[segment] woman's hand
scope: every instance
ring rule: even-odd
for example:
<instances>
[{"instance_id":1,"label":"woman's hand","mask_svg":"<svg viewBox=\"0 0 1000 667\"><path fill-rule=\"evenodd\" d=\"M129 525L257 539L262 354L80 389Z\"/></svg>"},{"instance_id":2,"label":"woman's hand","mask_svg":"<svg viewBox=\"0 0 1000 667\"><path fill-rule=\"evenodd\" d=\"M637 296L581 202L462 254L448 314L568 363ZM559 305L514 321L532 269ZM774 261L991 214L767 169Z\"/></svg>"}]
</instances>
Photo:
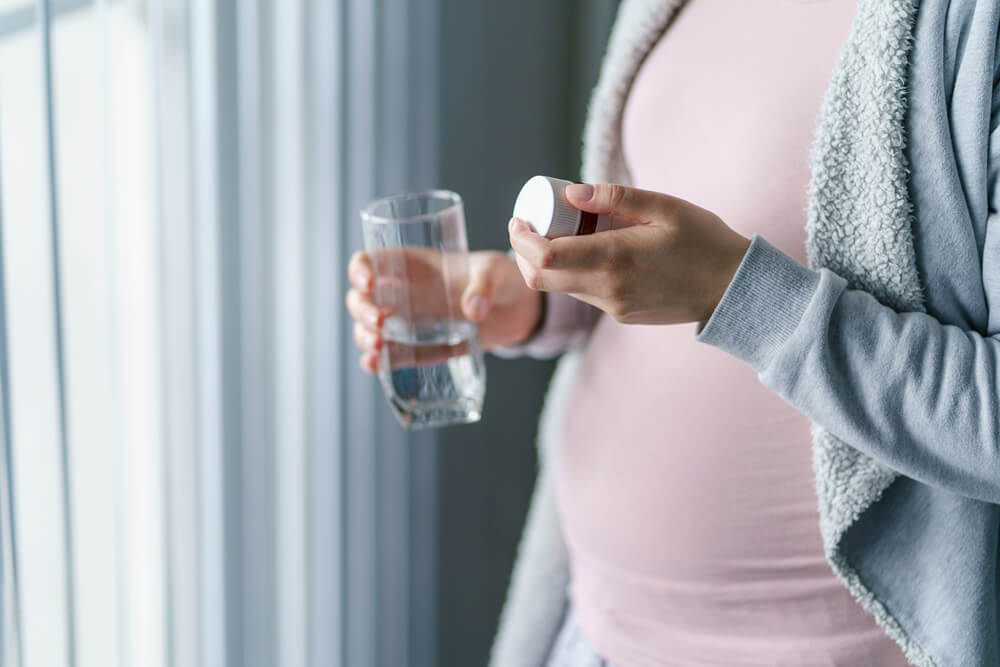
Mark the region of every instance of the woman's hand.
<instances>
[{"instance_id":1,"label":"woman's hand","mask_svg":"<svg viewBox=\"0 0 1000 667\"><path fill-rule=\"evenodd\" d=\"M541 313L541 295L526 286L513 260L505 254L497 251L479 251L468 254L468 281L456 287L455 298L460 304L462 316L478 324L480 346L485 350L498 346L514 344L527 338L537 324ZM386 342L382 335L382 325L391 313L390 309L377 307L374 300L376 281L369 253L359 251L354 254L348 265L348 276L351 287L346 294L347 309L355 321L353 331L355 343L361 351L360 364L365 371L374 372L378 370L379 354ZM406 284L412 299L410 307L421 308L421 291L426 292L428 308L440 307L446 301L441 296L441 290L453 287L442 285L443 275L436 253L423 253L417 248L405 248L400 251L405 253Z\"/></svg>"},{"instance_id":2,"label":"woman's hand","mask_svg":"<svg viewBox=\"0 0 1000 667\"><path fill-rule=\"evenodd\" d=\"M584 211L609 214L631 221L634 225L583 236L563 237L550 240L534 232L526 222L512 218L509 228L511 244L517 254L517 263L526 284L536 290L565 292L601 309L622 323L665 324L705 321L711 316L751 242L731 229L717 215L677 197L618 185L572 185L565 190L569 203Z\"/></svg>"}]
</instances>

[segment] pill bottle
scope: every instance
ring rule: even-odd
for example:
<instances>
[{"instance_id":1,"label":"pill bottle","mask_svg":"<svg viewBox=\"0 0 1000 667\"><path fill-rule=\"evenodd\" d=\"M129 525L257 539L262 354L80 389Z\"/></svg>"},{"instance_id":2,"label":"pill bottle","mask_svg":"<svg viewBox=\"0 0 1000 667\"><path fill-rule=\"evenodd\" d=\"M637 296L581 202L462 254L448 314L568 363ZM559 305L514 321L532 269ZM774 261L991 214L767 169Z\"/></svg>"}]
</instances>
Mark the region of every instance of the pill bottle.
<instances>
[{"instance_id":1,"label":"pill bottle","mask_svg":"<svg viewBox=\"0 0 1000 667\"><path fill-rule=\"evenodd\" d=\"M568 203L565 194L565 188L575 182L539 175L533 177L526 182L518 194L512 215L530 224L537 233L550 239L566 236L583 235L624 226L613 216L606 214L598 214L581 211Z\"/></svg>"}]
</instances>

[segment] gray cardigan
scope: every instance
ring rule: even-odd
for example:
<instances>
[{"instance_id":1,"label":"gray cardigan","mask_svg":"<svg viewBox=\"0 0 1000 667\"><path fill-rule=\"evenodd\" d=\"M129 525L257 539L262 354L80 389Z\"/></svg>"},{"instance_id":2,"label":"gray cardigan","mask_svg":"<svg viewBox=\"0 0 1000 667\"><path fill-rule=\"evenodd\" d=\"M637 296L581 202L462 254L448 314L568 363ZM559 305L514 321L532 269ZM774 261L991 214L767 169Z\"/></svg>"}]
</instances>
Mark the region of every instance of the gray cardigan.
<instances>
[{"instance_id":1,"label":"gray cardigan","mask_svg":"<svg viewBox=\"0 0 1000 667\"><path fill-rule=\"evenodd\" d=\"M827 559L840 580L915 665L949 667L1000 665L1000 581L997 576L1000 526L1000 220L997 216L1000 148L997 40L1000 2L967 0L862 0L827 90L809 157L812 173L807 220L809 269L756 236L713 316L696 333L698 340L721 348L752 365L761 381L813 420L813 457L822 533ZM539 429L540 472L491 658L496 667L541 665L565 612L568 564L545 458L580 357L580 344L563 355L552 381ZM626 0L620 9L591 105L585 141L583 178L589 182L630 182L620 146L621 110L637 70L684 0Z\"/></svg>"}]
</instances>

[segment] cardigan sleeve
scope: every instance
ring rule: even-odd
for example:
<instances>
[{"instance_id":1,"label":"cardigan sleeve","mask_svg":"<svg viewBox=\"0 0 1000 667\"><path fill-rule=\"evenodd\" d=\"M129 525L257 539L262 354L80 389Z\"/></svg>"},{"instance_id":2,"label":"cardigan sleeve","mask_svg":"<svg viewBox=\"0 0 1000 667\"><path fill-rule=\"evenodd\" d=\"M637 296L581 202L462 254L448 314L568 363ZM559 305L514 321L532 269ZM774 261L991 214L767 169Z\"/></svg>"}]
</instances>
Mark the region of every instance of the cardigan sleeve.
<instances>
[{"instance_id":1,"label":"cardigan sleeve","mask_svg":"<svg viewBox=\"0 0 1000 667\"><path fill-rule=\"evenodd\" d=\"M763 384L781 395L787 402L850 445L904 475L979 500L1000 504L1000 339L948 325L925 313L894 311L863 291L848 289L846 280L826 269L810 270L756 235L712 316L696 329L696 339L719 348L751 364Z\"/></svg>"}]
</instances>

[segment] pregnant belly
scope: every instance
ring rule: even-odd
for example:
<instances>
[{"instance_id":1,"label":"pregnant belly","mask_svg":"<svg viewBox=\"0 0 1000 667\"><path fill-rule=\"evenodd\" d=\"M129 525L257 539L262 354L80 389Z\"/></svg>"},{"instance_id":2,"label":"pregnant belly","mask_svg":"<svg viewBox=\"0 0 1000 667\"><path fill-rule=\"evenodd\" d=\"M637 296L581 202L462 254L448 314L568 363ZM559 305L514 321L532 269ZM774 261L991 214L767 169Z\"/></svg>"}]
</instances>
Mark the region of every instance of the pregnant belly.
<instances>
[{"instance_id":1,"label":"pregnant belly","mask_svg":"<svg viewBox=\"0 0 1000 667\"><path fill-rule=\"evenodd\" d=\"M634 571L683 577L779 576L806 557L823 564L811 464L810 421L760 384L752 368L714 348L694 341L694 324L666 327L623 325L604 317L595 329L572 390L555 455L556 481L565 528L581 548L604 560L625 565Z\"/></svg>"},{"instance_id":2,"label":"pregnant belly","mask_svg":"<svg viewBox=\"0 0 1000 667\"><path fill-rule=\"evenodd\" d=\"M677 664L853 665L858 664L903 665L901 653L833 575L823 555L813 481L809 420L762 386L751 368L710 346L693 341L694 326L656 327L625 326L604 317L595 330L575 380L552 459L559 510L571 558L573 604L585 633L604 654L627 664L663 664L649 656L675 655Z\"/></svg>"}]
</instances>

